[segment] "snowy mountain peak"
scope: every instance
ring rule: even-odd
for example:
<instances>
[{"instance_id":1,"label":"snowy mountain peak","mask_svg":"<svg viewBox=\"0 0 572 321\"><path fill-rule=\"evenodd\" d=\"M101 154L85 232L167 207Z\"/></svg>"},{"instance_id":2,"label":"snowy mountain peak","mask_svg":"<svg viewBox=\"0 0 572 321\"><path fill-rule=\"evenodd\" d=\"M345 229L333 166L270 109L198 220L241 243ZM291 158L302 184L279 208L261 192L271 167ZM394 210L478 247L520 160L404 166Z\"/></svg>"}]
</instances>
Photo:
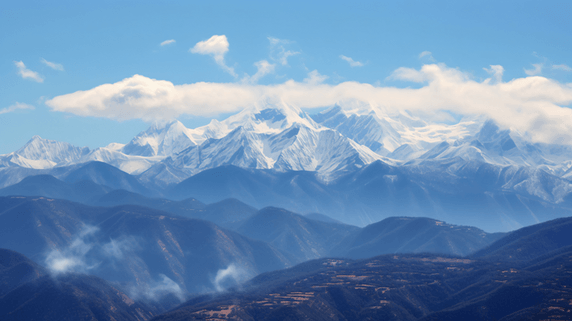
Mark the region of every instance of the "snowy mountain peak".
<instances>
[{"instance_id":1,"label":"snowy mountain peak","mask_svg":"<svg viewBox=\"0 0 572 321\"><path fill-rule=\"evenodd\" d=\"M80 148L67 143L44 139L37 135L35 135L20 149L12 153L4 156L9 159L9 162L18 166L29 168L47 168L70 164L78 160L83 156L88 154L91 151L86 147Z\"/></svg>"},{"instance_id":2,"label":"snowy mountain peak","mask_svg":"<svg viewBox=\"0 0 572 321\"><path fill-rule=\"evenodd\" d=\"M180 122L176 120L165 123L155 123L147 130L139 134L126 145L122 148L122 152L128 155L149 156L166 156L177 153L195 144L192 138L192 131L187 128Z\"/></svg>"},{"instance_id":3,"label":"snowy mountain peak","mask_svg":"<svg viewBox=\"0 0 572 321\"><path fill-rule=\"evenodd\" d=\"M277 134L288 128L296 124L300 124L315 130L320 130L323 128L315 122L308 114L296 107L282 102L274 104L266 103L251 106L234 115L222 121L213 120L207 125L191 130L191 136L196 143L200 145L209 138L219 139L227 135L238 127L241 127L248 131L259 134L265 134L272 135Z\"/></svg>"}]
</instances>

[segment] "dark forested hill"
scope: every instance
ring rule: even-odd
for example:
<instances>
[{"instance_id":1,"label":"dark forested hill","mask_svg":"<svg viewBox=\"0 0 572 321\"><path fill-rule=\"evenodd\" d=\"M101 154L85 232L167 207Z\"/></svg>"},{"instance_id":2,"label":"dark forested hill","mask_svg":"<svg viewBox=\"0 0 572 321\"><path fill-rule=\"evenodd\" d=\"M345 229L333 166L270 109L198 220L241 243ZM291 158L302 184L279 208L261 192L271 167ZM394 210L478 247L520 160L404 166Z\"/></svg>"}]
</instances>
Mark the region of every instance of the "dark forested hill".
<instances>
[{"instance_id":1,"label":"dark forested hill","mask_svg":"<svg viewBox=\"0 0 572 321\"><path fill-rule=\"evenodd\" d=\"M472 257L479 258L484 258L492 260L513 261L524 261L534 259L546 255L553 251L557 251L565 247L572 246L572 216L565 218L561 218L523 228L510 233L489 246L475 253Z\"/></svg>"},{"instance_id":2,"label":"dark forested hill","mask_svg":"<svg viewBox=\"0 0 572 321\"><path fill-rule=\"evenodd\" d=\"M57 320L123 320L127 321L136 320L147 320L157 313L156 309L133 301L124 293L115 288L105 281L97 277L78 274L52 275L45 269L39 266L19 253L4 249L0 249L0 311L0 320L44 320L48 321Z\"/></svg>"},{"instance_id":3,"label":"dark forested hill","mask_svg":"<svg viewBox=\"0 0 572 321\"><path fill-rule=\"evenodd\" d=\"M281 250L290 254L296 262L301 262L312 259L324 257L333 246L342 240L352 232L359 230L357 227L344 224L330 223L310 219L298 214L293 213L283 209L272 207L268 207L261 210L243 222L236 230L243 235L259 240L266 241Z\"/></svg>"},{"instance_id":4,"label":"dark forested hill","mask_svg":"<svg viewBox=\"0 0 572 321\"><path fill-rule=\"evenodd\" d=\"M568 273L572 267L572 252L566 257L538 269L519 264L505 264L436 255L388 255L360 261L337 259L323 259L303 264L299 267L261 275L250 282L244 291L231 292L216 296L206 296L193 299L173 311L158 316L153 320L200 320L211 317L220 319L267 320L287 319L294 320L511 320L532 319L568 320L572 316L569 305L572 295L571 284Z\"/></svg>"},{"instance_id":5,"label":"dark forested hill","mask_svg":"<svg viewBox=\"0 0 572 321\"><path fill-rule=\"evenodd\" d=\"M96 275L111 281L121 282L125 288L132 288L143 294L149 293L148 288L159 287L163 284L172 285L175 293L200 292L224 288L223 283L243 281L262 272L284 268L290 265L290 261L274 248L265 243L244 237L235 232L223 229L210 222L170 215L169 213L135 205L125 205L111 208L93 207L62 200L28 197L0 197L0 205L5 205L0 210L0 246L20 252L53 269L60 271L78 271Z\"/></svg>"},{"instance_id":6,"label":"dark forested hill","mask_svg":"<svg viewBox=\"0 0 572 321\"><path fill-rule=\"evenodd\" d=\"M391 217L370 225L353 233L332 249L329 255L335 257L360 258L366 258L389 253L420 253L424 252L463 256L469 254L490 244L504 235L503 233L487 233L475 227L457 226L440 221L428 218L400 217Z\"/></svg>"}]
</instances>

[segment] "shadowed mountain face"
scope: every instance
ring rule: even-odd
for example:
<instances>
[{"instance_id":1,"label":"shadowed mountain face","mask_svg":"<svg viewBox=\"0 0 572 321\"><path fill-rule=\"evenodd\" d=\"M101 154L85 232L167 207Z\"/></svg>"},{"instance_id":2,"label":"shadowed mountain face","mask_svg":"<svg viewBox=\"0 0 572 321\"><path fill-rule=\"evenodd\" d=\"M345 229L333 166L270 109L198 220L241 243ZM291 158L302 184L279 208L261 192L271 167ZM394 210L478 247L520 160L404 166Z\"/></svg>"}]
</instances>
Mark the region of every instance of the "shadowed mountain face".
<instances>
[{"instance_id":1,"label":"shadowed mountain face","mask_svg":"<svg viewBox=\"0 0 572 321\"><path fill-rule=\"evenodd\" d=\"M397 166L377 161L326 181L318 172L247 169L231 166L223 166L203 171L165 190L144 187L137 178L106 164L95 162L40 171L45 175L31 176L14 185L0 189L0 195L24 195L66 199L84 203L108 206L135 203L189 217L206 219L225 226L247 217L248 209L238 210L225 214L223 210L200 212L198 205L174 203L167 204L158 197L177 201L195 199L211 204L232 198L256 208L275 206L299 213L324 213L336 220L352 225L365 226L391 216L430 217L458 225L474 226L489 232L504 232L560 217L572 216L571 182L539 169L509 165L504 166L460 159L427 159L422 162L413 162ZM31 173L25 170L15 171L11 169L0 172L0 177L11 180ZM121 189L133 193L155 197L152 201L112 190ZM8 172L16 176L9 179ZM222 205L227 208L235 205ZM49 177L47 173L59 178Z\"/></svg>"},{"instance_id":2,"label":"shadowed mountain face","mask_svg":"<svg viewBox=\"0 0 572 321\"><path fill-rule=\"evenodd\" d=\"M130 294L139 294L143 300L161 296L163 291L182 298L187 292L199 292L225 288L226 284L245 280L261 272L283 268L290 265L290 261L272 247L262 242L248 239L232 231L224 230L209 222L173 216L167 213L147 208L129 205L111 208L92 207L66 201L41 198L14 198L0 198L0 235L0 246L21 252L57 272L75 271L89 273L120 284Z\"/></svg>"},{"instance_id":3,"label":"shadowed mountain face","mask_svg":"<svg viewBox=\"0 0 572 321\"><path fill-rule=\"evenodd\" d=\"M572 299L571 283L567 273L572 267L572 251L566 255L548 263L541 268L524 264L507 264L433 255L387 255L360 261L338 259L322 259L302 264L291 269L267 273L252 280L245 287L247 291L233 292L217 296L203 296L189 301L173 311L157 316L153 320L200 320L210 317L221 319L264 320L288 319L293 320L529 320L568 320L572 315L569 304Z\"/></svg>"},{"instance_id":4,"label":"shadowed mountain face","mask_svg":"<svg viewBox=\"0 0 572 321\"><path fill-rule=\"evenodd\" d=\"M548 255L553 252L557 252L562 249L572 247L572 218L568 217L554 220L526 227L510 233L496 242L487 247L480 250L472 255L472 257L491 260L508 261L525 261L539 258Z\"/></svg>"},{"instance_id":5,"label":"shadowed mountain face","mask_svg":"<svg viewBox=\"0 0 572 321\"><path fill-rule=\"evenodd\" d=\"M70 183L75 183L79 181L91 181L99 185L106 186L114 190L119 189L128 190L137 193L150 196L156 193L143 186L135 177L124 172L111 165L101 162L89 162L66 174L63 180Z\"/></svg>"},{"instance_id":6,"label":"shadowed mountain face","mask_svg":"<svg viewBox=\"0 0 572 321\"><path fill-rule=\"evenodd\" d=\"M68 274L64 276L52 276L46 270L20 254L6 249L0 249L0 281L2 285L0 289L0 320L132 320L147 320L157 313L156 309L145 306L132 300L125 294L110 285L105 281L97 277L75 274Z\"/></svg>"},{"instance_id":7,"label":"shadowed mountain face","mask_svg":"<svg viewBox=\"0 0 572 321\"><path fill-rule=\"evenodd\" d=\"M34 281L43 276L47 275L47 271L42 267L27 258L21 254L7 249L0 249L0 298L21 285L28 282Z\"/></svg>"},{"instance_id":8,"label":"shadowed mountain face","mask_svg":"<svg viewBox=\"0 0 572 321\"><path fill-rule=\"evenodd\" d=\"M358 261L347 259L321 259L307 262L288 269L261 274L244 285L241 291L232 291L226 294L197 297L183 304L179 308L154 318L154 320L199 320L209 317L222 319L267 320L283 319L298 320L537 320L571 320L572 284L569 275L572 268L572 246L567 242L553 242L551 252L531 260L500 261L491 255L479 259L427 254L391 254ZM516 255L521 252L518 247L511 249L505 245L527 244L532 236L555 234L558 240L561 229L568 227L569 219L559 219L516 231L492 244L488 249L503 249L503 254L511 252Z\"/></svg>"},{"instance_id":9,"label":"shadowed mountain face","mask_svg":"<svg viewBox=\"0 0 572 321\"><path fill-rule=\"evenodd\" d=\"M90 205L110 207L124 205L138 205L168 212L177 215L189 218L200 218L202 212L201 210L205 208L205 204L193 198L189 198L181 201L176 201L160 198L151 198L125 190L114 190L96 200L92 201Z\"/></svg>"},{"instance_id":10,"label":"shadowed mountain face","mask_svg":"<svg viewBox=\"0 0 572 321\"><path fill-rule=\"evenodd\" d=\"M92 202L92 205L102 206L137 205L164 211L183 217L207 220L220 226L232 228L238 222L245 219L254 214L258 210L246 204L235 199L227 199L211 204L206 205L192 197L181 201L176 201L158 198L149 198L139 194L123 190L115 190Z\"/></svg>"},{"instance_id":11,"label":"shadowed mountain face","mask_svg":"<svg viewBox=\"0 0 572 321\"><path fill-rule=\"evenodd\" d=\"M111 188L99 185L89 180L82 180L71 183L64 182L50 175L38 175L27 177L17 184L0 189L0 196L16 195L29 196L41 196L53 198L66 199L86 203L90 202L93 199L101 197L110 191Z\"/></svg>"},{"instance_id":12,"label":"shadowed mountain face","mask_svg":"<svg viewBox=\"0 0 572 321\"><path fill-rule=\"evenodd\" d=\"M256 213L257 209L246 204L236 199L227 199L205 206L199 218L207 220L231 229L236 229L236 225L240 222L248 218Z\"/></svg>"},{"instance_id":13,"label":"shadowed mountain face","mask_svg":"<svg viewBox=\"0 0 572 321\"><path fill-rule=\"evenodd\" d=\"M502 237L503 233L490 234L474 227L456 226L428 218L392 217L370 225L354 233L345 239L329 252L330 256L336 257L359 258L366 258L388 253L438 253L452 255L467 255L490 244Z\"/></svg>"},{"instance_id":14,"label":"shadowed mountain face","mask_svg":"<svg viewBox=\"0 0 572 321\"><path fill-rule=\"evenodd\" d=\"M329 223L313 220L286 210L272 207L268 207L261 210L243 222L237 229L238 232L248 237L267 242L279 249L289 254L296 262L300 262L325 256L332 247L351 233L359 229L353 226L343 224Z\"/></svg>"},{"instance_id":15,"label":"shadowed mountain face","mask_svg":"<svg viewBox=\"0 0 572 321\"><path fill-rule=\"evenodd\" d=\"M326 213L333 218L343 222L363 226L391 216L424 216L446 221L453 224L473 226L492 232L511 230L555 218L572 215L572 203L565 198L561 200L545 200L540 197L567 186L568 182L541 171L532 173L521 169L478 163L458 164L453 162L419 166L394 167L381 162L375 162L330 182L323 182L315 172L277 172L247 169L226 166L204 171L187 179L166 192L169 197L180 199L192 196L206 202L215 202L232 197L258 208L276 206L300 213L315 212ZM541 186L533 185L535 181L542 182Z\"/></svg>"}]
</instances>

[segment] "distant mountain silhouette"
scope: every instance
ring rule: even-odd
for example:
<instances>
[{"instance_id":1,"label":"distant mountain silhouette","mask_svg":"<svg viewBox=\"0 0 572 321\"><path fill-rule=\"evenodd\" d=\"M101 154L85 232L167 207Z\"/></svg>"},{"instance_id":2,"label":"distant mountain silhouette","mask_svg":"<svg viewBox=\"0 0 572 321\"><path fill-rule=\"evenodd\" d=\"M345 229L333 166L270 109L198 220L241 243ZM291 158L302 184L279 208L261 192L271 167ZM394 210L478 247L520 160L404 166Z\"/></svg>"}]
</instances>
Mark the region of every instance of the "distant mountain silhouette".
<instances>
[{"instance_id":1,"label":"distant mountain silhouette","mask_svg":"<svg viewBox=\"0 0 572 321\"><path fill-rule=\"evenodd\" d=\"M91 202L91 205L110 207L122 205L138 205L168 212L177 215L190 218L200 218L202 214L200 210L204 209L205 204L193 198L189 198L181 201L177 201L161 198L152 198L136 193L120 189L109 192L100 198Z\"/></svg>"},{"instance_id":2,"label":"distant mountain silhouette","mask_svg":"<svg viewBox=\"0 0 572 321\"><path fill-rule=\"evenodd\" d=\"M442 221L426 218L400 217L392 217L367 226L344 239L334 248L330 251L329 256L352 258L367 258L383 254L396 253L438 253L452 255L467 255L488 245L502 237L504 233L497 233L489 234L477 228L471 227L450 225Z\"/></svg>"},{"instance_id":3,"label":"distant mountain silhouette","mask_svg":"<svg viewBox=\"0 0 572 321\"><path fill-rule=\"evenodd\" d=\"M16 195L29 196L42 196L50 198L54 198L71 200L79 202L89 202L104 195L113 189L95 183L89 180L81 180L71 183L62 181L50 175L38 175L34 176L28 176L18 183L4 188L0 189L0 196Z\"/></svg>"},{"instance_id":4,"label":"distant mountain silhouette","mask_svg":"<svg viewBox=\"0 0 572 321\"><path fill-rule=\"evenodd\" d=\"M212 204L206 205L201 213L199 218L207 220L215 223L218 225L229 228L234 229L236 228L236 224L248 218L256 213L257 209L233 198L229 198Z\"/></svg>"},{"instance_id":5,"label":"distant mountain silhouette","mask_svg":"<svg viewBox=\"0 0 572 321\"><path fill-rule=\"evenodd\" d=\"M118 189L122 189L148 196L157 195L157 193L143 186L137 179L137 178L111 165L101 162L93 161L81 165L80 167L64 175L63 180L70 183L75 183L79 181L91 181L99 185L108 187L114 190Z\"/></svg>"},{"instance_id":6,"label":"distant mountain silhouette","mask_svg":"<svg viewBox=\"0 0 572 321\"><path fill-rule=\"evenodd\" d=\"M473 254L472 257L492 260L509 261L526 261L538 258L560 250L572 246L572 216L565 218L561 218L542 223L537 224L513 231L489 246L482 249Z\"/></svg>"},{"instance_id":7,"label":"distant mountain silhouette","mask_svg":"<svg viewBox=\"0 0 572 321\"><path fill-rule=\"evenodd\" d=\"M324 182L316 172L291 171L283 172L239 168L232 166L224 166L203 171L168 189L165 193L168 198L181 199L193 197L207 203L217 202L227 198L235 198L257 208L274 206L300 213L316 212L323 213L342 222L363 226L391 216L430 217L458 225L474 226L490 232L505 231L556 218L572 215L572 201L568 199L556 202L550 202L526 193L524 186L532 181L531 175L539 175L538 179L545 183L538 191L551 190L560 184L557 179L545 173L528 173L523 170L507 170L499 173L500 169L492 165L474 162L465 165L454 173L442 172L439 167L395 167L379 161L370 164L331 181ZM518 185L518 190L507 189L509 185ZM434 166L446 166L441 163Z\"/></svg>"},{"instance_id":8,"label":"distant mountain silhouette","mask_svg":"<svg viewBox=\"0 0 572 321\"><path fill-rule=\"evenodd\" d=\"M298 214L293 213L283 209L271 207L267 207L259 211L254 215L244 221L236 230L243 235L267 242L279 249L289 254L294 258L296 262L301 262L312 259L323 257L336 244L351 233L359 229L358 227L343 224L329 223L313 220Z\"/></svg>"}]
</instances>

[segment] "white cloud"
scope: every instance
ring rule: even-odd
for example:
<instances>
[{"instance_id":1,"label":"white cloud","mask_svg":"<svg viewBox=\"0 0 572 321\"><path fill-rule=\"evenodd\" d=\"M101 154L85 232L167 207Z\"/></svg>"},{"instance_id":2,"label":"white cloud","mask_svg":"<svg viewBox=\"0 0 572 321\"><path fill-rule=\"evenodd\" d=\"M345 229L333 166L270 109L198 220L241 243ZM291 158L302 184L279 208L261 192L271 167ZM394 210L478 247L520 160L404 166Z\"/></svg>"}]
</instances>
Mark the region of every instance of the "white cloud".
<instances>
[{"instance_id":1,"label":"white cloud","mask_svg":"<svg viewBox=\"0 0 572 321\"><path fill-rule=\"evenodd\" d=\"M364 66L363 62L355 61L350 57L344 56L345 55L340 55L339 57L344 60L348 62L349 63L351 67L359 67Z\"/></svg>"},{"instance_id":2,"label":"white cloud","mask_svg":"<svg viewBox=\"0 0 572 321\"><path fill-rule=\"evenodd\" d=\"M30 70L26 68L25 64L21 61L14 61L14 63L18 69L18 74L24 79L29 78L37 82L43 83L42 82L44 81L43 77L36 72Z\"/></svg>"},{"instance_id":3,"label":"white cloud","mask_svg":"<svg viewBox=\"0 0 572 321\"><path fill-rule=\"evenodd\" d=\"M327 79L328 79L328 76L322 75L316 70L314 70L308 73L308 77L304 79L304 83L311 85L318 85L322 83Z\"/></svg>"},{"instance_id":4,"label":"white cloud","mask_svg":"<svg viewBox=\"0 0 572 321\"><path fill-rule=\"evenodd\" d=\"M489 73L492 77L485 80L485 83L498 83L502 82L502 77L504 72L504 68L500 65L490 65L490 69L486 68L482 68Z\"/></svg>"},{"instance_id":5,"label":"white cloud","mask_svg":"<svg viewBox=\"0 0 572 321\"><path fill-rule=\"evenodd\" d=\"M540 63L538 64L533 64L531 65L535 68L531 69L524 69L525 73L530 76L533 76L541 74L544 63Z\"/></svg>"},{"instance_id":6,"label":"white cloud","mask_svg":"<svg viewBox=\"0 0 572 321\"><path fill-rule=\"evenodd\" d=\"M173 39L169 39L171 40L166 40L162 42L161 42L160 46L163 46L175 43L177 41Z\"/></svg>"},{"instance_id":7,"label":"white cloud","mask_svg":"<svg viewBox=\"0 0 572 321\"><path fill-rule=\"evenodd\" d=\"M235 286L246 280L248 278L248 274L242 268L238 267L234 264L230 264L227 268L218 270L213 283L215 287L216 291L220 292L225 290L230 287Z\"/></svg>"},{"instance_id":8,"label":"white cloud","mask_svg":"<svg viewBox=\"0 0 572 321\"><path fill-rule=\"evenodd\" d=\"M22 109L25 109L32 110L36 108L34 106L23 103L16 102L16 103L6 108L2 109L0 109L0 114L10 113L11 112Z\"/></svg>"},{"instance_id":9,"label":"white cloud","mask_svg":"<svg viewBox=\"0 0 572 321\"><path fill-rule=\"evenodd\" d=\"M422 84L420 88L377 87L370 84L349 81L333 85L324 83L325 76L313 70L303 82L289 80L281 84L261 85L246 83L207 83L203 82L181 85L175 85L168 81L151 79L140 75L136 75L113 84L105 84L92 89L55 97L45 103L53 110L84 116L103 117L120 120L139 118L148 121L172 118L185 114L208 116L237 111L266 99L271 98L303 108L316 108L337 104L348 107L351 102L362 102L369 105L378 113L392 113L405 110L429 113L448 111L462 115L482 115L492 118L504 128L513 128L530 136L533 141L568 143L572 133L572 109L564 107L572 102L572 84L564 84L541 76L519 78L506 82L475 81L469 74L442 64L428 64L418 70L410 68L399 68L389 77L393 79L414 81ZM501 68L490 68L498 74Z\"/></svg>"},{"instance_id":10,"label":"white cloud","mask_svg":"<svg viewBox=\"0 0 572 321\"><path fill-rule=\"evenodd\" d=\"M429 59L428 60L433 62L436 60L433 57L431 52L429 51L424 51L419 54L419 59L423 59L424 57L428 57L425 59Z\"/></svg>"},{"instance_id":11,"label":"white cloud","mask_svg":"<svg viewBox=\"0 0 572 321\"><path fill-rule=\"evenodd\" d=\"M290 50L286 50L285 45L292 44L292 41L271 37L267 37L271 45L271 56L273 60L277 61L284 66L288 65L288 58L295 55L300 54L300 52Z\"/></svg>"},{"instance_id":12,"label":"white cloud","mask_svg":"<svg viewBox=\"0 0 572 321\"><path fill-rule=\"evenodd\" d=\"M561 64L559 65L553 65L552 68L554 70L561 70L569 72L572 72L572 68L565 64Z\"/></svg>"},{"instance_id":13,"label":"white cloud","mask_svg":"<svg viewBox=\"0 0 572 321\"><path fill-rule=\"evenodd\" d=\"M178 284L167 276L163 274L159 274L160 280L156 281L152 280L146 283L141 283L134 287L130 289L129 293L129 297L135 300L145 299L149 300L158 301L163 297L169 294L173 294L178 298L180 302L184 301L185 297L184 293Z\"/></svg>"},{"instance_id":14,"label":"white cloud","mask_svg":"<svg viewBox=\"0 0 572 321\"><path fill-rule=\"evenodd\" d=\"M64 71L64 68L62 64L60 64L48 61L43 58L42 57L40 61L47 66L55 70Z\"/></svg>"},{"instance_id":15,"label":"white cloud","mask_svg":"<svg viewBox=\"0 0 572 321\"><path fill-rule=\"evenodd\" d=\"M86 254L92 249L93 244L85 242L85 239L91 236L98 231L98 228L93 226L85 225L77 236L76 236L68 247L60 249L54 249L50 251L45 260L46 265L52 273L57 274L71 272L85 272L94 268L97 267L97 264L91 264L87 262Z\"/></svg>"},{"instance_id":16,"label":"white cloud","mask_svg":"<svg viewBox=\"0 0 572 321\"><path fill-rule=\"evenodd\" d=\"M390 80L397 80L408 81L420 83L430 80L427 78L428 75L420 71L410 68L404 67L400 67L393 72L387 79Z\"/></svg>"},{"instance_id":17,"label":"white cloud","mask_svg":"<svg viewBox=\"0 0 572 321\"><path fill-rule=\"evenodd\" d=\"M189 50L191 53L195 53L205 55L211 55L214 59L217 64L230 74L236 77L237 76L233 68L229 67L225 64L224 57L229 49L229 43L225 35L214 35L207 40L198 42L194 47Z\"/></svg>"},{"instance_id":18,"label":"white cloud","mask_svg":"<svg viewBox=\"0 0 572 321\"><path fill-rule=\"evenodd\" d=\"M266 75L274 72L275 68L275 64L271 64L267 61L266 60L262 60L260 61L259 61L254 64L257 68L257 72L252 76L245 76L242 80L242 82L248 83L252 83L253 84L258 82L258 80Z\"/></svg>"}]
</instances>

